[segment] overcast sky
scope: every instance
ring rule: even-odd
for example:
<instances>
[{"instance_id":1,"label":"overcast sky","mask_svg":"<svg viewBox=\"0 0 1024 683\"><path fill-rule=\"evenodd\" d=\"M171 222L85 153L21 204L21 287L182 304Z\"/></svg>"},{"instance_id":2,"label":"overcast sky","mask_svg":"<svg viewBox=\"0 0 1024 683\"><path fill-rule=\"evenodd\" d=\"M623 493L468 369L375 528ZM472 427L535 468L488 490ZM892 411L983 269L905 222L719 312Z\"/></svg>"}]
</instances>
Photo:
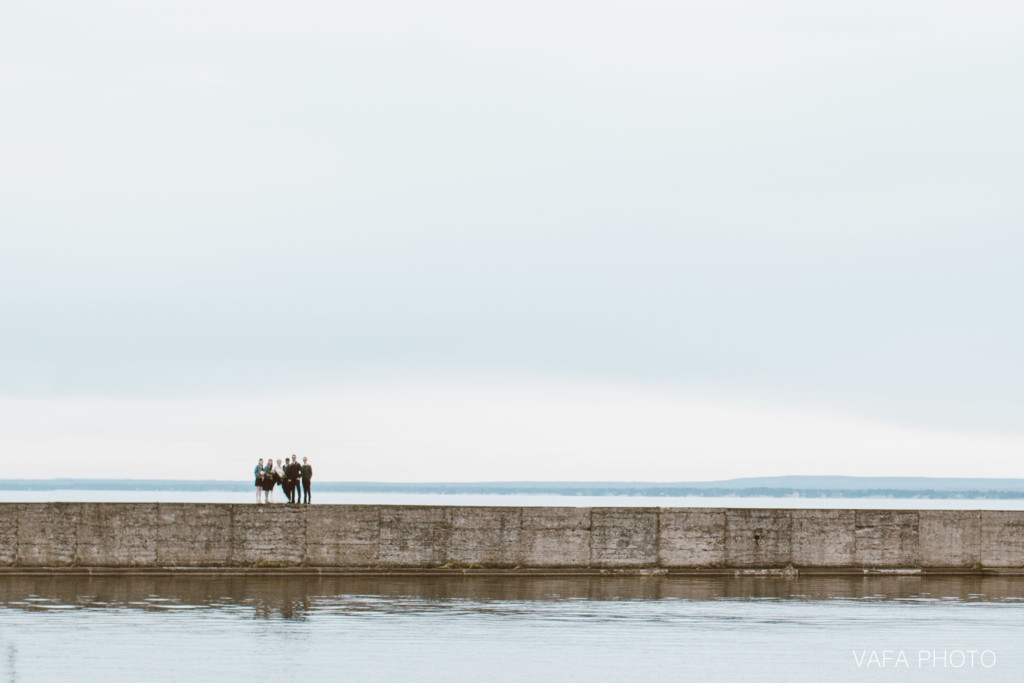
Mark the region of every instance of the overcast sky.
<instances>
[{"instance_id":1,"label":"overcast sky","mask_svg":"<svg viewBox=\"0 0 1024 683\"><path fill-rule=\"evenodd\" d=\"M1024 476L1024 271L1023 7L1016 3L722 1L524 2L71 2L6 2L0 19L0 448L11 460L5 476L248 477L254 459L296 452L319 464L322 479L429 480L619 479L682 480L777 474Z\"/></svg>"}]
</instances>

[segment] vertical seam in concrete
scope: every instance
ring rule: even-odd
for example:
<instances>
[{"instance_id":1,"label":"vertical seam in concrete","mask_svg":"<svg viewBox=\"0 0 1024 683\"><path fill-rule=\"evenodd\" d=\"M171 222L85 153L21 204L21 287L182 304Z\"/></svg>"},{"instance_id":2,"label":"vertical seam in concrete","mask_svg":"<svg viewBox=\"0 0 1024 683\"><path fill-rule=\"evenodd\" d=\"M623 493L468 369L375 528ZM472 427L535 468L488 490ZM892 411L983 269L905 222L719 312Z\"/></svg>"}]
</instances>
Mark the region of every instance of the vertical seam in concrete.
<instances>
[{"instance_id":1,"label":"vertical seam in concrete","mask_svg":"<svg viewBox=\"0 0 1024 683\"><path fill-rule=\"evenodd\" d=\"M786 566L793 566L793 527L794 523L793 514L794 511L791 509L786 512L788 519L788 537L787 541L788 547Z\"/></svg>"},{"instance_id":2,"label":"vertical seam in concrete","mask_svg":"<svg viewBox=\"0 0 1024 683\"><path fill-rule=\"evenodd\" d=\"M156 510L156 516L155 523L156 531L154 545L154 554L153 565L157 567L160 563L160 556L161 558L160 548L163 523L162 508L162 502L157 502L155 506Z\"/></svg>"},{"instance_id":3,"label":"vertical seam in concrete","mask_svg":"<svg viewBox=\"0 0 1024 683\"><path fill-rule=\"evenodd\" d=\"M594 507L588 507L588 517L589 521L588 528L588 567L592 567L594 563Z\"/></svg>"},{"instance_id":4,"label":"vertical seam in concrete","mask_svg":"<svg viewBox=\"0 0 1024 683\"><path fill-rule=\"evenodd\" d=\"M383 531L383 505L379 504L376 506L377 512L377 540L376 563L378 567L382 565L384 555L383 540L384 536Z\"/></svg>"},{"instance_id":5,"label":"vertical seam in concrete","mask_svg":"<svg viewBox=\"0 0 1024 683\"><path fill-rule=\"evenodd\" d=\"M983 528L982 513L980 509L976 514L976 529L972 531L970 542L970 560L972 567L981 565L982 561L982 532Z\"/></svg>"},{"instance_id":6,"label":"vertical seam in concrete","mask_svg":"<svg viewBox=\"0 0 1024 683\"><path fill-rule=\"evenodd\" d=\"M454 535L454 508L448 505L445 510L444 521L443 550L442 560L441 564L444 565L451 561L452 551L452 539Z\"/></svg>"},{"instance_id":7,"label":"vertical seam in concrete","mask_svg":"<svg viewBox=\"0 0 1024 683\"><path fill-rule=\"evenodd\" d=\"M921 538L921 510L915 510L916 530L915 539L916 537L915 558L915 566L919 569L922 565Z\"/></svg>"},{"instance_id":8,"label":"vertical seam in concrete","mask_svg":"<svg viewBox=\"0 0 1024 683\"><path fill-rule=\"evenodd\" d=\"M300 508L303 518L303 528L302 551L300 559L300 565L306 566L308 562L308 545L309 533L307 508L304 506Z\"/></svg>"},{"instance_id":9,"label":"vertical seam in concrete","mask_svg":"<svg viewBox=\"0 0 1024 683\"><path fill-rule=\"evenodd\" d=\"M722 508L723 520L723 551L724 567L733 566L733 560L730 552L729 541L730 535L729 522L730 516L728 508Z\"/></svg>"},{"instance_id":10,"label":"vertical seam in concrete","mask_svg":"<svg viewBox=\"0 0 1024 683\"><path fill-rule=\"evenodd\" d=\"M384 546L383 521L384 517L383 510L383 505L377 505L377 542L376 565L381 566L384 556Z\"/></svg>"},{"instance_id":11,"label":"vertical seam in concrete","mask_svg":"<svg viewBox=\"0 0 1024 683\"><path fill-rule=\"evenodd\" d=\"M80 504L71 504L76 507L78 514L72 519L75 519L74 528L74 544L71 565L74 566L79 564L79 534L83 516L81 506ZM66 522L66 513L67 507L62 510L62 516L64 516Z\"/></svg>"},{"instance_id":12,"label":"vertical seam in concrete","mask_svg":"<svg viewBox=\"0 0 1024 683\"><path fill-rule=\"evenodd\" d=\"M915 545L911 561L915 567L921 568L921 510L913 510L913 525L914 537L919 541ZM903 547L903 536L900 532L900 551L906 551Z\"/></svg>"},{"instance_id":13,"label":"vertical seam in concrete","mask_svg":"<svg viewBox=\"0 0 1024 683\"><path fill-rule=\"evenodd\" d=\"M22 508L20 505L19 507L15 508L16 512L15 516L14 533L14 552L11 564L16 566L20 564L20 523Z\"/></svg>"},{"instance_id":14,"label":"vertical seam in concrete","mask_svg":"<svg viewBox=\"0 0 1024 683\"><path fill-rule=\"evenodd\" d=\"M662 509L660 506L655 509L656 530L655 539L655 544L654 553L655 551L654 566L658 568L662 567L661 556L662 530Z\"/></svg>"},{"instance_id":15,"label":"vertical seam in concrete","mask_svg":"<svg viewBox=\"0 0 1024 683\"><path fill-rule=\"evenodd\" d=\"M516 537L516 546L515 551L513 554L513 566L521 566L525 559L525 553L523 545L523 540L524 536L523 531L523 520L524 512L522 507L518 507L518 519Z\"/></svg>"},{"instance_id":16,"label":"vertical seam in concrete","mask_svg":"<svg viewBox=\"0 0 1024 683\"><path fill-rule=\"evenodd\" d=\"M978 538L977 555L977 561L984 567L987 560L991 557L990 553L985 552L985 535L986 525L991 516L987 510L979 510L979 517Z\"/></svg>"},{"instance_id":17,"label":"vertical seam in concrete","mask_svg":"<svg viewBox=\"0 0 1024 683\"><path fill-rule=\"evenodd\" d=\"M228 504L229 520L229 528L228 549L227 562L229 566L235 566L235 504Z\"/></svg>"},{"instance_id":18,"label":"vertical seam in concrete","mask_svg":"<svg viewBox=\"0 0 1024 683\"><path fill-rule=\"evenodd\" d=\"M860 551L861 539L862 534L858 533L859 528L859 522L861 515L860 510L852 509L852 516L853 542L852 563L864 566L865 564Z\"/></svg>"}]
</instances>

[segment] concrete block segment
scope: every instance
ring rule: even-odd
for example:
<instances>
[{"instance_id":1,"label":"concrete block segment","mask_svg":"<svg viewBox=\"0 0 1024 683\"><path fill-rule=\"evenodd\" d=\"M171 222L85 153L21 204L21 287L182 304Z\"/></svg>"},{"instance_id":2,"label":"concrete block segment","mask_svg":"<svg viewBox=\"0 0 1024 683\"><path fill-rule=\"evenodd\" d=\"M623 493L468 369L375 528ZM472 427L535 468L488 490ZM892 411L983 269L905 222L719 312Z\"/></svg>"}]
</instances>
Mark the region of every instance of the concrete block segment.
<instances>
[{"instance_id":1,"label":"concrete block segment","mask_svg":"<svg viewBox=\"0 0 1024 683\"><path fill-rule=\"evenodd\" d=\"M357 505L338 506L313 506L306 508L306 563L311 566L377 566L380 562L381 528L381 507L376 505L361 506Z\"/></svg>"},{"instance_id":2,"label":"concrete block segment","mask_svg":"<svg viewBox=\"0 0 1024 683\"><path fill-rule=\"evenodd\" d=\"M566 567L589 567L591 562L590 533L591 516L589 508L571 508L557 507L547 508L527 507L522 509L520 536L521 566Z\"/></svg>"},{"instance_id":3,"label":"concrete block segment","mask_svg":"<svg viewBox=\"0 0 1024 683\"><path fill-rule=\"evenodd\" d=\"M230 566L232 557L232 506L225 504L199 504L160 503L158 507L158 515L156 564L162 566Z\"/></svg>"},{"instance_id":4,"label":"concrete block segment","mask_svg":"<svg viewBox=\"0 0 1024 683\"><path fill-rule=\"evenodd\" d=\"M157 559L158 523L157 504L131 503L99 503L80 506L76 532L75 563L84 566L92 566L108 564L127 567L153 565Z\"/></svg>"},{"instance_id":5,"label":"concrete block segment","mask_svg":"<svg viewBox=\"0 0 1024 683\"><path fill-rule=\"evenodd\" d=\"M735 509L726 510L726 562L728 566L748 568L782 568L792 563L792 549L791 544L792 518L789 510Z\"/></svg>"},{"instance_id":6,"label":"concrete block segment","mask_svg":"<svg viewBox=\"0 0 1024 683\"><path fill-rule=\"evenodd\" d=\"M592 508L590 537L591 543L591 558L590 565L596 567L650 567L657 566L658 558L658 510L654 508Z\"/></svg>"},{"instance_id":7,"label":"concrete block segment","mask_svg":"<svg viewBox=\"0 0 1024 683\"><path fill-rule=\"evenodd\" d=\"M302 507L287 505L232 505L231 510L231 554L229 561L231 565L296 566L303 564L305 554L305 512Z\"/></svg>"},{"instance_id":8,"label":"concrete block segment","mask_svg":"<svg viewBox=\"0 0 1024 683\"><path fill-rule=\"evenodd\" d=\"M382 506L380 514L380 537L379 562L385 566L408 567L420 567L439 566L446 563L451 534L451 507L413 506Z\"/></svg>"},{"instance_id":9,"label":"concrete block segment","mask_svg":"<svg viewBox=\"0 0 1024 683\"><path fill-rule=\"evenodd\" d=\"M855 510L815 509L795 509L789 512L792 520L791 533L791 561L794 567L813 568L835 566L854 566L855 550Z\"/></svg>"},{"instance_id":10,"label":"concrete block segment","mask_svg":"<svg viewBox=\"0 0 1024 683\"><path fill-rule=\"evenodd\" d=\"M981 512L981 536L980 562L983 567L1004 568L1017 568L1024 567L1024 513L1016 511L986 511Z\"/></svg>"},{"instance_id":11,"label":"concrete block segment","mask_svg":"<svg viewBox=\"0 0 1024 683\"><path fill-rule=\"evenodd\" d=\"M856 510L855 515L854 533L855 541L854 566L891 568L920 566L919 531L919 513L915 510Z\"/></svg>"},{"instance_id":12,"label":"concrete block segment","mask_svg":"<svg viewBox=\"0 0 1024 683\"><path fill-rule=\"evenodd\" d=\"M978 566L981 561L981 545L982 511L936 510L921 510L919 514L919 531L920 561L922 565L931 567L970 568Z\"/></svg>"},{"instance_id":13,"label":"concrete block segment","mask_svg":"<svg viewBox=\"0 0 1024 683\"><path fill-rule=\"evenodd\" d=\"M3 504L3 516L17 515L18 542L17 565L34 566L58 567L71 565L75 562L80 503L49 503L33 504Z\"/></svg>"},{"instance_id":14,"label":"concrete block segment","mask_svg":"<svg viewBox=\"0 0 1024 683\"><path fill-rule=\"evenodd\" d=\"M667 508L660 511L659 564L664 567L686 567L705 568L726 566L726 509L674 508Z\"/></svg>"},{"instance_id":15,"label":"concrete block segment","mask_svg":"<svg viewBox=\"0 0 1024 683\"><path fill-rule=\"evenodd\" d=\"M451 531L446 562L462 566L475 564L498 567L514 567L521 563L520 534L522 519L522 509L506 507L451 507Z\"/></svg>"}]
</instances>

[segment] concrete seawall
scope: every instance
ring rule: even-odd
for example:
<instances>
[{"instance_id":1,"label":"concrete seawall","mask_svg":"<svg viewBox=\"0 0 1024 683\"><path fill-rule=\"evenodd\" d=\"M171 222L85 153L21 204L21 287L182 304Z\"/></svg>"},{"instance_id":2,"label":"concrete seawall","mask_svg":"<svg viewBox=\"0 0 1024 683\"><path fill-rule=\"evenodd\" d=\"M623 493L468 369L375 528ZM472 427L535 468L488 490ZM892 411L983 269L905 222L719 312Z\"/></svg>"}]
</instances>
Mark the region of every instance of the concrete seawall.
<instances>
[{"instance_id":1,"label":"concrete seawall","mask_svg":"<svg viewBox=\"0 0 1024 683\"><path fill-rule=\"evenodd\" d=\"M801 572L904 571L1024 573L1024 511L657 508L583 508L333 505L320 506L144 503L0 503L0 565L12 571L52 568L184 569L189 568L277 568L393 570L424 570L433 568L492 569L728 571L794 570Z\"/></svg>"}]
</instances>

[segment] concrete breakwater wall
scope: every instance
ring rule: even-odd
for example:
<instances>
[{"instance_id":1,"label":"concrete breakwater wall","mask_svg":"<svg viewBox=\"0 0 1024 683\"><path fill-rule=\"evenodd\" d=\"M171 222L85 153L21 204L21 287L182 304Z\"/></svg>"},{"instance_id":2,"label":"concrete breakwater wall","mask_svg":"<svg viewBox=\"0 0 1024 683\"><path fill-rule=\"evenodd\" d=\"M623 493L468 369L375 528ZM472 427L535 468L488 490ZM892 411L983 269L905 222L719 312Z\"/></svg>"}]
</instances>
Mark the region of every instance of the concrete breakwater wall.
<instances>
[{"instance_id":1,"label":"concrete breakwater wall","mask_svg":"<svg viewBox=\"0 0 1024 683\"><path fill-rule=\"evenodd\" d=\"M322 506L141 503L0 503L0 565L10 567L53 567L190 568L199 567L466 568L769 569L887 569L1024 570L1024 511L654 508L582 508L343 505Z\"/></svg>"}]
</instances>

